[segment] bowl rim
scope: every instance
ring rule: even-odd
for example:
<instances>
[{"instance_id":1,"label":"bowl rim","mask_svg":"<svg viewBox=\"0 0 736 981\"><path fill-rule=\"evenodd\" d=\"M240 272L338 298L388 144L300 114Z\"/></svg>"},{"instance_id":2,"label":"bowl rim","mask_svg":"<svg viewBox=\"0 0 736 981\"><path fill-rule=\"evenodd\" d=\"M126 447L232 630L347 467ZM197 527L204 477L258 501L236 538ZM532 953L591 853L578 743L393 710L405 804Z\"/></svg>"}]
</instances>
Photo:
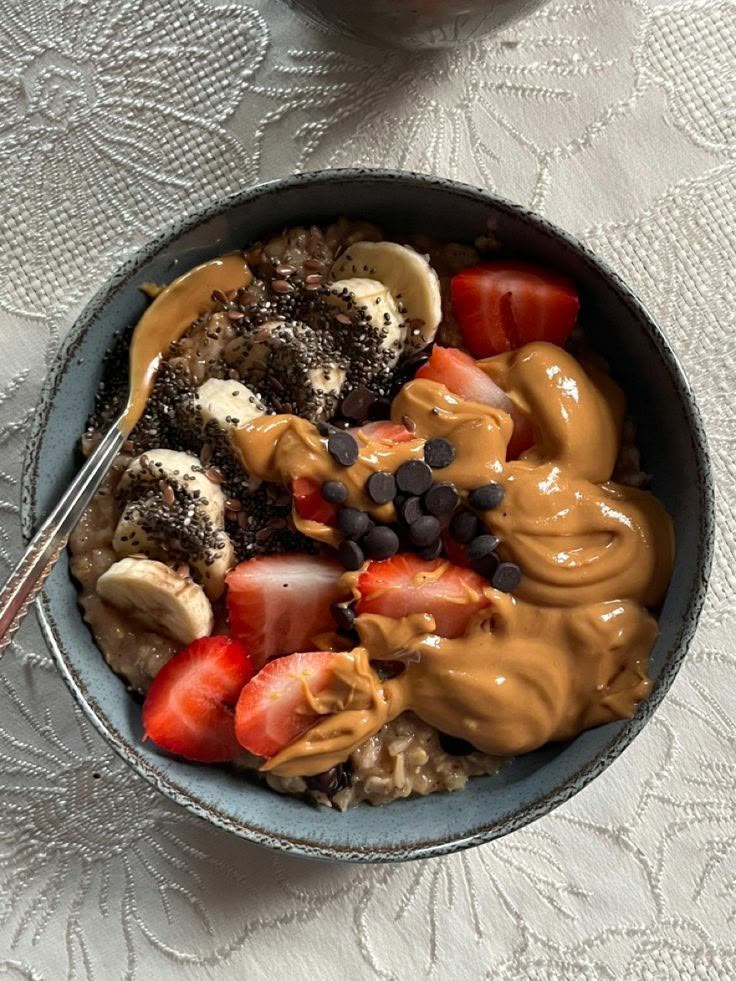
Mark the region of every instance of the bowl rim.
<instances>
[{"instance_id":1,"label":"bowl rim","mask_svg":"<svg viewBox=\"0 0 736 981\"><path fill-rule=\"evenodd\" d=\"M654 318L620 276L572 235L532 211L490 191L450 179L420 173L380 168L346 168L311 171L266 181L235 192L172 221L128 257L102 284L76 317L55 355L43 384L24 455L21 477L21 519L23 536L27 543L40 523L36 490L39 456L46 417L51 410L62 379L86 333L111 296L123 287L150 259L205 220L222 215L257 198L291 189L329 183L337 179L348 181L400 182L452 194L491 206L551 237L578 257L615 292L637 322L645 327L680 397L694 453L699 462L700 523L698 533L698 561L687 602L687 612L670 647L666 663L649 697L639 705L635 715L599 750L597 758L577 768L551 792L501 819L456 836L443 836L407 845L367 846L324 844L234 819L171 778L154 769L118 731L79 678L58 637L52 610L44 591L34 604L42 632L64 680L84 713L106 742L140 775L172 801L215 826L257 844L300 857L364 863L382 863L440 856L485 843L525 826L571 798L618 758L645 726L665 697L686 655L704 603L712 561L715 523L713 481L708 444L700 413L682 367Z\"/></svg>"}]
</instances>

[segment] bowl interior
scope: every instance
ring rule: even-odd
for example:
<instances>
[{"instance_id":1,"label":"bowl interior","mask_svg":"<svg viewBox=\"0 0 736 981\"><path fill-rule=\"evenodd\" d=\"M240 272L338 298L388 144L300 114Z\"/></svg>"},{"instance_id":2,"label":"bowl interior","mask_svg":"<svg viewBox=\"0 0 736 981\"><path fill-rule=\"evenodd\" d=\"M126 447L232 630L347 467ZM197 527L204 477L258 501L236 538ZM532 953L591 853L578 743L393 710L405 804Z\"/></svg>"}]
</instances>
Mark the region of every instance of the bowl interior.
<instances>
[{"instance_id":1,"label":"bowl interior","mask_svg":"<svg viewBox=\"0 0 736 981\"><path fill-rule=\"evenodd\" d=\"M704 439L693 401L672 354L655 327L625 287L573 241L521 209L468 187L411 175L353 171L301 176L241 194L171 228L132 258L95 297L73 329L47 385L29 451L24 481L24 527L28 534L48 512L78 466L77 443L91 409L104 353L116 333L137 319L146 305L138 286L145 281L165 282L207 258L242 246L281 227L330 220L339 215L369 219L395 235L422 232L467 243L491 230L505 248L569 274L580 285L586 330L593 346L609 359L613 375L625 390L636 422L644 469L652 475L652 488L673 516L678 536L674 574L660 618L661 631L650 663L655 690L633 719L588 731L567 745L550 746L512 762L499 776L472 779L463 792L395 802L389 807L360 806L343 815L279 795L219 768L195 766L163 757L141 742L140 709L106 666L80 614L65 554L47 582L40 609L44 629L64 674L89 716L116 749L160 789L202 816L255 841L308 855L355 860L391 860L435 854L493 838L518 828L571 796L613 760L643 726L671 683L696 623L709 567L712 530L711 488Z\"/></svg>"}]
</instances>

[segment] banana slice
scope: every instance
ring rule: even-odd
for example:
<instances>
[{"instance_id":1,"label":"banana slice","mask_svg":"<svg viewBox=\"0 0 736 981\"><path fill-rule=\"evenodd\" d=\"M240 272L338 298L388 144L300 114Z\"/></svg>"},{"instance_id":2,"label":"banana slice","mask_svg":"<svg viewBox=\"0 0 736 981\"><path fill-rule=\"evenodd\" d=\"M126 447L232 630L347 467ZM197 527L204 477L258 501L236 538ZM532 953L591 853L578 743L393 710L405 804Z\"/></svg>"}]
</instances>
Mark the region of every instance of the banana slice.
<instances>
[{"instance_id":1,"label":"banana slice","mask_svg":"<svg viewBox=\"0 0 736 981\"><path fill-rule=\"evenodd\" d=\"M124 558L111 566L97 581L97 592L101 598L117 609L133 616L151 631L164 634L183 645L211 633L214 621L212 606L201 587L160 562L149 559Z\"/></svg>"},{"instance_id":2,"label":"banana slice","mask_svg":"<svg viewBox=\"0 0 736 981\"><path fill-rule=\"evenodd\" d=\"M442 318L441 294L438 276L425 257L409 247L386 241L378 242L361 241L349 246L333 265L330 278L337 281L356 276L366 276L379 281L391 292L399 307L399 312L408 320L416 322L408 327L407 346L413 348L421 348L433 340Z\"/></svg>"},{"instance_id":3,"label":"banana slice","mask_svg":"<svg viewBox=\"0 0 736 981\"><path fill-rule=\"evenodd\" d=\"M249 388L237 381L211 378L198 388L195 399L195 406L200 412L204 425L214 421L217 426L229 435L237 428L256 418L265 414L265 408L258 398Z\"/></svg>"},{"instance_id":4,"label":"banana slice","mask_svg":"<svg viewBox=\"0 0 736 981\"><path fill-rule=\"evenodd\" d=\"M282 387L279 401L291 403L294 413L313 421L329 417L334 412L347 376L346 372L337 359L338 354L331 339L327 334L319 333L307 324L299 322L270 321L261 325L252 337L241 337L227 347L226 360L236 368L241 376L258 385L261 379L267 387L270 376L277 377Z\"/></svg>"},{"instance_id":5,"label":"banana slice","mask_svg":"<svg viewBox=\"0 0 736 981\"><path fill-rule=\"evenodd\" d=\"M206 517L177 503L169 508L159 500L145 498L128 502L116 526L112 545L117 556L124 557L142 553L152 559L189 564L193 578L200 583L211 600L216 600L224 593L225 576L235 563L235 550L229 535L223 530L214 528Z\"/></svg>"},{"instance_id":6,"label":"banana slice","mask_svg":"<svg viewBox=\"0 0 736 981\"><path fill-rule=\"evenodd\" d=\"M398 361L404 347L407 332L403 317L391 292L383 283L375 279L359 278L338 279L330 285L327 300L349 314L356 311L364 316L372 328L385 334L381 346L388 354L388 367L392 368Z\"/></svg>"},{"instance_id":7,"label":"banana slice","mask_svg":"<svg viewBox=\"0 0 736 981\"><path fill-rule=\"evenodd\" d=\"M166 486L182 491L197 503L198 508L208 517L214 527L223 527L225 500L221 487L207 477L198 458L184 452L161 448L156 448L138 456L130 464L121 479L118 488L121 495L140 497L141 490L151 487L159 494L167 494Z\"/></svg>"}]
</instances>

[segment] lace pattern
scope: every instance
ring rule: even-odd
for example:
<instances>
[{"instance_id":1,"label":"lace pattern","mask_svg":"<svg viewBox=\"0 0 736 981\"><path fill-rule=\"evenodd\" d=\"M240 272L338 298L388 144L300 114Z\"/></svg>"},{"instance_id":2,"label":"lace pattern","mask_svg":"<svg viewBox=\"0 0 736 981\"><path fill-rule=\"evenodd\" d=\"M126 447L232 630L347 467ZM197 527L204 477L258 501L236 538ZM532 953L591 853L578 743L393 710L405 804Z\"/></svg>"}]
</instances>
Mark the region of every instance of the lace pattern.
<instances>
[{"instance_id":1,"label":"lace pattern","mask_svg":"<svg viewBox=\"0 0 736 981\"><path fill-rule=\"evenodd\" d=\"M733 58L736 12L732 0L685 0L654 5L640 0L550 0L524 21L465 48L428 57L388 52L319 31L275 1L112 0L0 0L0 245L0 565L4 576L21 550L18 513L20 457L46 366L83 301L123 257L176 214L246 184L306 167L369 164L432 171L490 187L537 209L579 236L631 281L666 330L694 385L707 424L716 468L720 530L712 585L696 643L664 705L626 754L579 797L528 829L475 851L402 867L359 868L325 865L268 853L208 827L165 801L121 763L81 717L52 664L35 623L26 622L0 670L0 979L288 976L290 971L332 978L716 978L735 977L736 703L734 589L734 307L731 292L736 224Z\"/></svg>"}]
</instances>

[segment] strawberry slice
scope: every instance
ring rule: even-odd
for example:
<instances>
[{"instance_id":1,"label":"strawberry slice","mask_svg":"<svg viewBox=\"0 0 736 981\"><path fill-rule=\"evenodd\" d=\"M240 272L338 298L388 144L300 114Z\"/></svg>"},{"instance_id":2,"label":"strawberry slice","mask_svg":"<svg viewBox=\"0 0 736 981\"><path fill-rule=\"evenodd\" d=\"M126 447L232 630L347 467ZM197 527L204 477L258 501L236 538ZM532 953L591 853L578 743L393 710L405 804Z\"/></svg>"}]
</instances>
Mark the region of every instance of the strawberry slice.
<instances>
[{"instance_id":1,"label":"strawberry slice","mask_svg":"<svg viewBox=\"0 0 736 981\"><path fill-rule=\"evenodd\" d=\"M578 291L568 278L527 262L519 261L495 260L464 269L453 277L451 284L453 308L468 348L477 357L485 357L511 350L530 342L542 340L561 345L566 341L575 324L580 305Z\"/></svg>"},{"instance_id":2,"label":"strawberry slice","mask_svg":"<svg viewBox=\"0 0 736 981\"><path fill-rule=\"evenodd\" d=\"M365 435L368 439L394 444L398 444L416 439L417 437L408 430L405 426L394 423L388 420L381 420L368 423L356 429L350 430L355 433L359 432Z\"/></svg>"},{"instance_id":3,"label":"strawberry slice","mask_svg":"<svg viewBox=\"0 0 736 981\"><path fill-rule=\"evenodd\" d=\"M295 477L292 482L292 492L294 500L294 506L297 512L302 518L315 521L333 527L337 524L338 507L324 500L321 491L321 485L307 477Z\"/></svg>"},{"instance_id":4,"label":"strawberry slice","mask_svg":"<svg viewBox=\"0 0 736 981\"><path fill-rule=\"evenodd\" d=\"M306 649L313 645L315 635L334 629L330 606L349 596L339 583L344 570L338 562L323 557L298 554L285 554L259 557L244 561L229 572L226 581L228 587L227 600L232 636L246 645L255 665L259 667L272 657Z\"/></svg>"},{"instance_id":5,"label":"strawberry slice","mask_svg":"<svg viewBox=\"0 0 736 981\"><path fill-rule=\"evenodd\" d=\"M530 424L506 393L487 376L477 365L473 358L456 348L445 348L435 345L430 358L416 373L416 378L422 378L444 384L450 392L462 399L492 406L509 413L514 423L514 429L507 451L508 458L515 458L533 443L533 435Z\"/></svg>"},{"instance_id":6,"label":"strawberry slice","mask_svg":"<svg viewBox=\"0 0 736 981\"><path fill-rule=\"evenodd\" d=\"M243 689L236 707L235 731L240 745L258 756L271 757L310 728L320 716L310 708L310 695L315 696L328 687L332 679L335 657L334 652L299 652L266 664Z\"/></svg>"},{"instance_id":7,"label":"strawberry slice","mask_svg":"<svg viewBox=\"0 0 736 981\"><path fill-rule=\"evenodd\" d=\"M254 674L254 667L247 651L241 644L225 636L212 636L196 640L171 658L157 674L149 690L143 706L144 739L151 739L159 748L193 761L208 763L232 761L242 750L235 736L234 707L243 688Z\"/></svg>"},{"instance_id":8,"label":"strawberry slice","mask_svg":"<svg viewBox=\"0 0 736 981\"><path fill-rule=\"evenodd\" d=\"M360 595L356 609L357 614L372 613L394 618L400 618L416 613L429 613L435 618L437 634L450 638L461 636L465 631L471 618L490 603L483 591L488 585L483 578L471 570L455 566L443 559L426 561L413 554L400 554L385 560L371 562L359 578L357 588Z\"/></svg>"}]
</instances>

